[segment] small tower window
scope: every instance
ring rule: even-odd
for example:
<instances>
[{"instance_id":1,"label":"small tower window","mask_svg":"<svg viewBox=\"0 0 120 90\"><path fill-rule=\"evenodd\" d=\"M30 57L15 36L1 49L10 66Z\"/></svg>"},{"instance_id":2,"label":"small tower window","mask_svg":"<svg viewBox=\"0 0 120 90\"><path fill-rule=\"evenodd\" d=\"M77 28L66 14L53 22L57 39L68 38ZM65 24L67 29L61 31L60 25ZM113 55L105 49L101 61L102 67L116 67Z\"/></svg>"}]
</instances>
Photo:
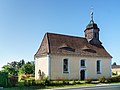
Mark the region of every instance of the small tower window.
<instances>
[{"instance_id":1,"label":"small tower window","mask_svg":"<svg viewBox=\"0 0 120 90\"><path fill-rule=\"evenodd\" d=\"M95 39L97 36L97 34L95 32L94 35Z\"/></svg>"}]
</instances>

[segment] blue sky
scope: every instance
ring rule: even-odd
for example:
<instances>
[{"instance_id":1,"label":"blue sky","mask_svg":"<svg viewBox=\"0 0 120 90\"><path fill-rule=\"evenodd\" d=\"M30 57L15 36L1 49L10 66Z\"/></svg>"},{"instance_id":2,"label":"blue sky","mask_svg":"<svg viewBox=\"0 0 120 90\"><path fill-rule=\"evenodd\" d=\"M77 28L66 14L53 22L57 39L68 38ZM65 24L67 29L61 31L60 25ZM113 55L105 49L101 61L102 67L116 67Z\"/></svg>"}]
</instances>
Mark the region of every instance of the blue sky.
<instances>
[{"instance_id":1,"label":"blue sky","mask_svg":"<svg viewBox=\"0 0 120 90\"><path fill-rule=\"evenodd\" d=\"M87 24L89 23L90 19L90 10L91 6L94 7L94 20L97 24L101 31L100 32L100 39L102 42L104 46L113 57L113 62L117 62L117 64L120 64L120 35L119 36L120 30L120 9L119 11L120 5L119 6L120 0L0 0L0 58L1 64L0 62L0 67L6 64L8 63L6 62L18 61L22 59L26 61L30 61L34 60L34 55L39 47L45 33L48 32L64 34L76 36L84 36L84 31Z\"/></svg>"}]
</instances>

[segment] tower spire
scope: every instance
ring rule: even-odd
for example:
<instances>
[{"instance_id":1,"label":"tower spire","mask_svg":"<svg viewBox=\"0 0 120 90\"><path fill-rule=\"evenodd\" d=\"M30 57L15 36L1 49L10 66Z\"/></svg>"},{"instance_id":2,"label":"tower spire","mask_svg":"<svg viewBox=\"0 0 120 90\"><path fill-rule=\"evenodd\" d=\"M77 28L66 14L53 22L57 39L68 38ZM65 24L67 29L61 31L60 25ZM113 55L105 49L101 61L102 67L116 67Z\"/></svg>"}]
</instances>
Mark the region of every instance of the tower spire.
<instances>
[{"instance_id":1,"label":"tower spire","mask_svg":"<svg viewBox=\"0 0 120 90\"><path fill-rule=\"evenodd\" d=\"M91 7L91 19L93 22L93 7Z\"/></svg>"},{"instance_id":2,"label":"tower spire","mask_svg":"<svg viewBox=\"0 0 120 90\"><path fill-rule=\"evenodd\" d=\"M94 45L99 46L102 44L100 40L99 39L99 33L100 29L98 27L96 23L94 23L93 16L93 9L91 6L91 11L90 16L91 14L91 19L89 23L86 27L85 31L83 32L85 32L85 36L87 40L89 43Z\"/></svg>"}]
</instances>

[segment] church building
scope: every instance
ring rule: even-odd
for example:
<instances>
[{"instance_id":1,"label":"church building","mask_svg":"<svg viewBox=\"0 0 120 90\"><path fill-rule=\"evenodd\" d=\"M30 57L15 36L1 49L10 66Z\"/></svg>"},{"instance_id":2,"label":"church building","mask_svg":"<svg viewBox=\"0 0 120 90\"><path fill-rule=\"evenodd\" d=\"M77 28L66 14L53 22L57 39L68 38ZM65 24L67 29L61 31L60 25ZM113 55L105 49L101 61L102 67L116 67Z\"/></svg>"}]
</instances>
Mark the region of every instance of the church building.
<instances>
[{"instance_id":1,"label":"church building","mask_svg":"<svg viewBox=\"0 0 120 90\"><path fill-rule=\"evenodd\" d=\"M111 77L112 73L111 63L112 57L106 50L102 44L102 43L99 38L99 34L100 30L95 22L94 23L93 16L90 17L92 17L89 23L84 31L85 35L85 37L73 36L60 34L52 33L46 33L38 50L34 56L35 60L35 79L42 79L44 75L45 76L48 76L49 79L54 80L62 79L71 80L75 79L84 80L89 78L93 79L97 79L104 76L106 78L107 78Z\"/></svg>"}]
</instances>

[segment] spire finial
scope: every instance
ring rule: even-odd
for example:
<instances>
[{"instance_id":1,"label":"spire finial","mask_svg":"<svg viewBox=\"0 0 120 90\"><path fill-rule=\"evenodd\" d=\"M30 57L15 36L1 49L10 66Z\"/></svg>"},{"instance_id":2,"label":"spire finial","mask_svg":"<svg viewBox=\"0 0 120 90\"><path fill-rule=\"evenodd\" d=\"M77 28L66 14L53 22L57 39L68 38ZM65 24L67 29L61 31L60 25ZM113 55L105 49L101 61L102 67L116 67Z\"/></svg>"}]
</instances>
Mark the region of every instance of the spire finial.
<instances>
[{"instance_id":1,"label":"spire finial","mask_svg":"<svg viewBox=\"0 0 120 90\"><path fill-rule=\"evenodd\" d=\"M91 7L91 19L93 22L93 7Z\"/></svg>"}]
</instances>

